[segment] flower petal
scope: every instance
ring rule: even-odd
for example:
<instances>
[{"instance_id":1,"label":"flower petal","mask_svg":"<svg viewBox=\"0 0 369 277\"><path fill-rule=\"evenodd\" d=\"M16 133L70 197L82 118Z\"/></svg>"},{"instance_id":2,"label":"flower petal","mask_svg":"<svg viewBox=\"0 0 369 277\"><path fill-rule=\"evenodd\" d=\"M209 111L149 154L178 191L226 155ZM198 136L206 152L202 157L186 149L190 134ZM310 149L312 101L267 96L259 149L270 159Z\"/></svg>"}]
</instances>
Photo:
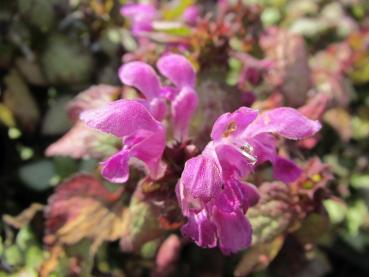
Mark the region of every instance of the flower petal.
<instances>
[{"instance_id":1,"label":"flower petal","mask_svg":"<svg viewBox=\"0 0 369 277\"><path fill-rule=\"evenodd\" d=\"M223 211L216 206L214 206L213 211L213 219L217 229L217 233L219 241L219 246L222 252L226 255L237 252L250 246L252 238L252 229L251 225L243 213L239 210L232 212L228 213Z\"/></svg>"},{"instance_id":2,"label":"flower petal","mask_svg":"<svg viewBox=\"0 0 369 277\"><path fill-rule=\"evenodd\" d=\"M190 238L196 242L196 244L202 247L206 247L211 248L216 246L217 242L215 225L207 218L205 209L196 215L195 213L189 216L187 224L182 227L181 230L183 235Z\"/></svg>"},{"instance_id":3,"label":"flower petal","mask_svg":"<svg viewBox=\"0 0 369 277\"><path fill-rule=\"evenodd\" d=\"M147 99L151 99L160 96L160 82L158 77L156 73L153 68L149 65L143 62L135 61L137 62L132 62L122 65L119 70L119 78L125 85L132 86L139 90Z\"/></svg>"},{"instance_id":4,"label":"flower petal","mask_svg":"<svg viewBox=\"0 0 369 277\"><path fill-rule=\"evenodd\" d=\"M130 158L130 152L128 151L123 150L115 154L103 162L101 163L102 167L102 176L111 182L116 183L123 183L127 181L129 177L129 171L128 162Z\"/></svg>"},{"instance_id":5,"label":"flower petal","mask_svg":"<svg viewBox=\"0 0 369 277\"><path fill-rule=\"evenodd\" d=\"M153 98L149 103L149 108L153 117L159 121L161 121L165 118L167 109L166 103L164 98Z\"/></svg>"},{"instance_id":6,"label":"flower petal","mask_svg":"<svg viewBox=\"0 0 369 277\"><path fill-rule=\"evenodd\" d=\"M186 23L191 26L195 25L197 21L199 18L199 7L195 5L192 5L185 9L185 10L182 16L182 17L185 22Z\"/></svg>"},{"instance_id":7,"label":"flower petal","mask_svg":"<svg viewBox=\"0 0 369 277\"><path fill-rule=\"evenodd\" d=\"M295 140L305 138L311 136L317 132L321 127L319 122L308 119L295 109L286 107L278 108L263 113L257 117L255 121L250 124L243 135L244 136L255 136L259 134L268 132L272 133L276 133L286 138Z\"/></svg>"},{"instance_id":8,"label":"flower petal","mask_svg":"<svg viewBox=\"0 0 369 277\"><path fill-rule=\"evenodd\" d=\"M273 177L286 183L289 183L294 181L301 175L302 171L295 163L291 161L278 156L277 155L273 162Z\"/></svg>"},{"instance_id":9,"label":"flower petal","mask_svg":"<svg viewBox=\"0 0 369 277\"><path fill-rule=\"evenodd\" d=\"M223 178L226 180L232 177L240 178L250 173L253 169L255 163L256 157L254 157L252 153L246 153L232 145L223 143L221 144L217 144L215 147L219 162L221 166L222 170Z\"/></svg>"},{"instance_id":10,"label":"flower petal","mask_svg":"<svg viewBox=\"0 0 369 277\"><path fill-rule=\"evenodd\" d=\"M130 151L132 152L132 156L144 162L147 167L149 174L151 178L156 179L160 177L164 172L165 168L161 162L161 158L165 148L165 131L163 128L154 133L142 130L135 134L134 139L130 140L129 142L125 141L127 146L130 147Z\"/></svg>"},{"instance_id":11,"label":"flower petal","mask_svg":"<svg viewBox=\"0 0 369 277\"><path fill-rule=\"evenodd\" d=\"M203 154L196 157L188 160L185 165L181 178L181 183L183 184L185 191L186 189L193 198L198 198L204 201L208 201L214 197L220 192L222 183L221 173L221 169L218 163L215 158L208 154Z\"/></svg>"},{"instance_id":12,"label":"flower petal","mask_svg":"<svg viewBox=\"0 0 369 277\"><path fill-rule=\"evenodd\" d=\"M222 193L217 197L216 202L217 207L225 212L232 212L239 209L246 212L248 208L254 205L258 202L260 196L256 187L251 184L242 182L236 179L232 179L227 181L224 185L224 189Z\"/></svg>"},{"instance_id":13,"label":"flower petal","mask_svg":"<svg viewBox=\"0 0 369 277\"><path fill-rule=\"evenodd\" d=\"M257 159L257 165L259 165L267 161L268 161L272 162L274 159L276 155L276 147L277 143L275 137L272 135L268 133L262 133L252 137L248 138L247 142L249 143L251 151L253 154Z\"/></svg>"},{"instance_id":14,"label":"flower petal","mask_svg":"<svg viewBox=\"0 0 369 277\"><path fill-rule=\"evenodd\" d=\"M131 100L118 100L97 109L84 111L79 118L86 123L89 127L98 129L101 131L112 134L118 137L122 137L130 135L141 129L155 132L159 129L163 128L161 123L155 120L145 106L137 101Z\"/></svg>"},{"instance_id":15,"label":"flower petal","mask_svg":"<svg viewBox=\"0 0 369 277\"><path fill-rule=\"evenodd\" d=\"M218 140L224 137L232 137L236 136L245 130L246 127L256 118L258 114L257 110L245 107L242 107L232 113L226 113L220 116L216 121L213 126L211 137L214 140Z\"/></svg>"},{"instance_id":16,"label":"flower petal","mask_svg":"<svg viewBox=\"0 0 369 277\"><path fill-rule=\"evenodd\" d=\"M180 55L174 54L169 54L160 58L157 63L157 66L161 74L168 78L171 82L180 88L187 86L194 87L195 85L196 78L194 69L190 62L184 57Z\"/></svg>"},{"instance_id":17,"label":"flower petal","mask_svg":"<svg viewBox=\"0 0 369 277\"><path fill-rule=\"evenodd\" d=\"M198 99L197 95L195 91L189 87L184 87L175 98L172 104L172 112L174 131L174 136L178 141L182 141L187 139L190 120L192 115L196 109L198 104Z\"/></svg>"}]
</instances>

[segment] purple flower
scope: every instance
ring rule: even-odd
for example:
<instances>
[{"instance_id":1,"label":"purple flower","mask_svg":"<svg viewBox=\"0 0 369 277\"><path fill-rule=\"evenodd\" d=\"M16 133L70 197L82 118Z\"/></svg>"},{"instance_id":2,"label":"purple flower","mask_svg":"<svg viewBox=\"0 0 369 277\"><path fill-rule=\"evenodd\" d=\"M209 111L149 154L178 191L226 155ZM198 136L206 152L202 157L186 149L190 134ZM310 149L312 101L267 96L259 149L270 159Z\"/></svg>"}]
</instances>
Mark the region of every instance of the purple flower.
<instances>
[{"instance_id":1,"label":"purple flower","mask_svg":"<svg viewBox=\"0 0 369 277\"><path fill-rule=\"evenodd\" d=\"M148 108L156 119L160 121L164 119L166 112L166 108L165 99L161 88L160 81L156 73L152 67L146 63L137 61L128 63L121 66L118 74L122 83L126 84L126 85L135 87L139 91L140 91L147 100L147 102L143 102Z\"/></svg>"},{"instance_id":2,"label":"purple flower","mask_svg":"<svg viewBox=\"0 0 369 277\"><path fill-rule=\"evenodd\" d=\"M81 120L85 122L88 126L113 135L122 138L124 146L121 150L103 162L102 163L102 175L111 182L118 183L123 183L127 181L129 177L129 168L128 164L131 158L135 158L142 161L146 166L149 175L153 178L158 178L163 172L163 166L161 163L161 159L165 146L165 129L163 125L153 117L149 111L143 104L138 101L132 100L118 100L100 108L86 111L81 114Z\"/></svg>"},{"instance_id":3,"label":"purple flower","mask_svg":"<svg viewBox=\"0 0 369 277\"><path fill-rule=\"evenodd\" d=\"M146 32L152 31L152 24L154 20L157 15L157 10L153 5L149 4L127 4L122 7L120 11L122 15L131 19L132 23L132 33L137 36L139 36Z\"/></svg>"},{"instance_id":4,"label":"purple flower","mask_svg":"<svg viewBox=\"0 0 369 277\"><path fill-rule=\"evenodd\" d=\"M223 169L223 174L225 178L232 176L240 178L248 174L253 171L254 167L267 161L273 163L274 175L275 178L285 182L291 182L295 180L300 173L299 168L292 162L277 155L276 150L276 142L275 138L271 133L279 135L288 139L297 140L312 136L320 129L320 122L310 120L294 109L285 107L274 109L260 114L251 108L242 107L232 113L228 113L224 114L218 118L213 127L211 135L213 146Z\"/></svg>"},{"instance_id":5,"label":"purple flower","mask_svg":"<svg viewBox=\"0 0 369 277\"><path fill-rule=\"evenodd\" d=\"M185 9L185 10L182 16L184 22L190 26L191 26L195 25L199 17L199 7L195 5L192 5Z\"/></svg>"},{"instance_id":6,"label":"purple flower","mask_svg":"<svg viewBox=\"0 0 369 277\"><path fill-rule=\"evenodd\" d=\"M159 78L151 66L142 62L133 62L123 65L119 71L119 77L124 84L135 87L144 95L147 100L147 105L155 118L160 121L165 117L166 111L165 101L168 100L171 102L171 112L174 134L175 139L182 141L186 139L188 135L188 126L192 115L198 104L198 98L195 89L196 78L194 69L188 60L182 56L175 54L169 54L160 58L156 64L161 74L170 80L173 86L161 86Z\"/></svg>"},{"instance_id":7,"label":"purple flower","mask_svg":"<svg viewBox=\"0 0 369 277\"><path fill-rule=\"evenodd\" d=\"M190 120L192 115L196 109L198 104L198 97L195 89L196 77L194 69L189 61L182 56L175 54L169 54L164 56L158 60L157 66L161 74L168 78L174 86L165 88L167 92L167 98L172 102L171 110L174 132L174 136L177 140L182 141L186 139L188 135L188 129Z\"/></svg>"},{"instance_id":8,"label":"purple flower","mask_svg":"<svg viewBox=\"0 0 369 277\"><path fill-rule=\"evenodd\" d=\"M232 113L227 113L220 116L214 124L211 136L212 140L205 148L201 155L187 161L180 180L177 185L177 197L184 215L188 218L188 222L182 229L183 234L195 240L198 245L205 247L215 247L218 240L220 249L225 253L230 253L248 247L251 241L251 227L244 215L248 208L257 202L258 196L252 185L241 183L241 178L245 177L254 170L256 166L267 161L273 163L274 177L285 182L292 182L300 175L301 171L293 162L278 156L276 149L276 141L272 133L276 134L289 139L301 139L312 135L320 129L320 123L308 119L292 108L278 108L260 114L254 109L242 107Z\"/></svg>"},{"instance_id":9,"label":"purple flower","mask_svg":"<svg viewBox=\"0 0 369 277\"><path fill-rule=\"evenodd\" d=\"M177 197L181 206L183 213L188 219L187 224L182 227L182 233L187 237L192 238L200 247L215 247L219 240L219 246L224 254L229 254L240 250L246 248L250 245L252 232L250 223L244 215L248 208L257 203L259 196L256 189L253 185L232 178L224 182L219 174L220 168L216 161L212 160L206 161L206 155L202 155L193 159L187 163L182 177L177 186ZM205 194L209 194L209 198L196 197L196 195L202 195L200 185L204 181L208 183ZM192 183L190 187L187 187L188 183ZM211 181L215 182L212 187ZM192 175L190 172L196 172Z\"/></svg>"},{"instance_id":10,"label":"purple flower","mask_svg":"<svg viewBox=\"0 0 369 277\"><path fill-rule=\"evenodd\" d=\"M98 109L85 111L81 114L81 118L88 126L121 138L124 146L121 150L102 163L102 175L111 182L120 183L126 182L129 177L129 162L134 158L143 162L150 177L155 179L160 177L163 173L164 169L161 159L166 143L166 130L161 122L166 117L166 100L171 101L171 113L175 138L182 140L187 137L188 127L191 116L197 105L197 95L195 91L195 72L189 61L180 55L170 54L159 59L158 64L159 71L170 80L173 86L167 87L162 87L158 76L151 66L142 62L133 62L123 65L119 71L119 76L122 82L139 90L146 99L128 100L118 100Z\"/></svg>"}]
</instances>

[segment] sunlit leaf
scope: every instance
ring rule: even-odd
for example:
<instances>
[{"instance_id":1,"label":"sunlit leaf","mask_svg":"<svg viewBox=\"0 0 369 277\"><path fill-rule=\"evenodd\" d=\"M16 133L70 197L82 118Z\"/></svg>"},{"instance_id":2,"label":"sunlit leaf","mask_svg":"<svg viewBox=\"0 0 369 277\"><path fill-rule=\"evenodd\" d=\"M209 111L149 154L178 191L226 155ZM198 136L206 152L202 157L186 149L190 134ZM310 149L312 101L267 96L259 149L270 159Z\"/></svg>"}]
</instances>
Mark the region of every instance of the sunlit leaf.
<instances>
[{"instance_id":1,"label":"sunlit leaf","mask_svg":"<svg viewBox=\"0 0 369 277\"><path fill-rule=\"evenodd\" d=\"M57 99L52 104L47 112L44 117L42 127L42 133L46 135L57 135L62 133L68 130L71 124L66 112L66 105L70 102L71 98L67 96L64 96Z\"/></svg>"},{"instance_id":2,"label":"sunlit leaf","mask_svg":"<svg viewBox=\"0 0 369 277\"><path fill-rule=\"evenodd\" d=\"M16 71L12 70L9 74L5 76L4 81L5 79L6 89L4 93L4 105L7 106L14 116L21 124L25 129L29 130L33 130L38 121L40 116L38 108L36 103L27 85Z\"/></svg>"},{"instance_id":3,"label":"sunlit leaf","mask_svg":"<svg viewBox=\"0 0 369 277\"><path fill-rule=\"evenodd\" d=\"M15 125L15 120L11 111L8 107L1 103L0 104L0 121L8 127L14 127Z\"/></svg>"},{"instance_id":4,"label":"sunlit leaf","mask_svg":"<svg viewBox=\"0 0 369 277\"><path fill-rule=\"evenodd\" d=\"M94 67L94 61L90 51L78 43L79 42L61 34L57 34L48 38L45 51L42 53L41 62L43 70L46 74L48 81L55 84L78 84L87 82L90 78Z\"/></svg>"},{"instance_id":5,"label":"sunlit leaf","mask_svg":"<svg viewBox=\"0 0 369 277\"><path fill-rule=\"evenodd\" d=\"M325 210L326 209L331 222L334 224L336 224L340 223L345 219L347 212L347 205L342 201L337 200L333 199L328 199L324 201Z\"/></svg>"},{"instance_id":6,"label":"sunlit leaf","mask_svg":"<svg viewBox=\"0 0 369 277\"><path fill-rule=\"evenodd\" d=\"M38 212L42 211L44 206L38 203L33 203L32 205L25 210L20 214L14 217L9 215L4 215L3 218L4 222L14 227L15 228L20 229L31 221Z\"/></svg>"}]
</instances>

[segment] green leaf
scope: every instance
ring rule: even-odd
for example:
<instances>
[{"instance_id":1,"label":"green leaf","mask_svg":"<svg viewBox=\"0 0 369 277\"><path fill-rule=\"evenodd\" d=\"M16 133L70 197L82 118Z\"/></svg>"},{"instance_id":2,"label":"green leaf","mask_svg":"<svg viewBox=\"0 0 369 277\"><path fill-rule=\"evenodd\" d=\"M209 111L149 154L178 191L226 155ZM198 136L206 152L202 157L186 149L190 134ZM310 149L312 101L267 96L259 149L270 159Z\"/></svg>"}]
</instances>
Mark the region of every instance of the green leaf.
<instances>
[{"instance_id":1,"label":"green leaf","mask_svg":"<svg viewBox=\"0 0 369 277\"><path fill-rule=\"evenodd\" d=\"M333 224L337 224L342 222L345 218L347 213L347 207L345 203L332 199L328 199L323 202L323 203L326 210L330 219L330 220Z\"/></svg>"},{"instance_id":2,"label":"green leaf","mask_svg":"<svg viewBox=\"0 0 369 277\"><path fill-rule=\"evenodd\" d=\"M159 247L160 243L160 239L156 239L145 243L142 247L140 252L142 257L149 259L154 258L157 251Z\"/></svg>"},{"instance_id":3,"label":"green leaf","mask_svg":"<svg viewBox=\"0 0 369 277\"><path fill-rule=\"evenodd\" d=\"M369 174L365 174L361 175L357 174L353 174L351 177L350 182L351 186L358 189L369 189Z\"/></svg>"},{"instance_id":4,"label":"green leaf","mask_svg":"<svg viewBox=\"0 0 369 277\"><path fill-rule=\"evenodd\" d=\"M35 85L46 85L46 80L44 75L38 62L21 57L22 58L19 58L15 61L17 68L22 75L26 79L28 83Z\"/></svg>"},{"instance_id":5,"label":"green leaf","mask_svg":"<svg viewBox=\"0 0 369 277\"><path fill-rule=\"evenodd\" d=\"M67 131L71 126L71 124L66 112L66 108L68 104L72 98L68 96L63 96L53 101L55 102L51 104L49 109L44 117L42 128L42 133L46 135L59 135Z\"/></svg>"},{"instance_id":6,"label":"green leaf","mask_svg":"<svg viewBox=\"0 0 369 277\"><path fill-rule=\"evenodd\" d=\"M251 222L253 229L253 245L271 241L288 230L294 220L294 210L292 206L292 196L289 187L280 182L274 182L272 183L263 183L259 189L261 196L259 203L255 206L249 209L246 216Z\"/></svg>"},{"instance_id":7,"label":"green leaf","mask_svg":"<svg viewBox=\"0 0 369 277\"><path fill-rule=\"evenodd\" d=\"M38 121L40 116L38 108L36 103L27 85L21 77L16 70L12 70L9 74L5 76L4 81L5 79L6 89L4 93L4 105L7 106L14 116L21 124L26 129L33 130Z\"/></svg>"},{"instance_id":8,"label":"green leaf","mask_svg":"<svg viewBox=\"0 0 369 277\"><path fill-rule=\"evenodd\" d=\"M31 0L33 1L25 0L18 0L18 4L19 10L23 17L29 22L33 25L40 29L41 31L45 32L49 31L53 24L55 19L55 13L53 5L53 0Z\"/></svg>"},{"instance_id":9,"label":"green leaf","mask_svg":"<svg viewBox=\"0 0 369 277\"><path fill-rule=\"evenodd\" d=\"M52 162L48 160L39 160L41 161L34 162L21 167L19 170L19 176L24 183L29 187L35 190L39 190L40 191L48 189L50 186L50 181L54 174L54 167Z\"/></svg>"},{"instance_id":10,"label":"green leaf","mask_svg":"<svg viewBox=\"0 0 369 277\"><path fill-rule=\"evenodd\" d=\"M4 256L5 260L9 265L14 266L20 265L22 262L22 254L19 248L15 245L11 245L10 247L6 248L4 252Z\"/></svg>"},{"instance_id":11,"label":"green leaf","mask_svg":"<svg viewBox=\"0 0 369 277\"><path fill-rule=\"evenodd\" d=\"M154 22L153 27L155 31L167 33L167 34L177 36L189 36L192 32L192 30L188 27L179 22L167 22L161 21L159 22Z\"/></svg>"},{"instance_id":12,"label":"green leaf","mask_svg":"<svg viewBox=\"0 0 369 277\"><path fill-rule=\"evenodd\" d=\"M357 201L352 204L354 205L349 206L348 212L347 215L347 224L348 232L353 236L355 236L359 234L360 229L366 221L369 215L367 206L363 200L357 200Z\"/></svg>"},{"instance_id":13,"label":"green leaf","mask_svg":"<svg viewBox=\"0 0 369 277\"><path fill-rule=\"evenodd\" d=\"M79 84L88 82L94 69L94 61L90 51L78 43L78 41L61 34L57 34L50 37L46 43L47 49L42 53L41 60L42 66L48 80L55 84Z\"/></svg>"}]
</instances>

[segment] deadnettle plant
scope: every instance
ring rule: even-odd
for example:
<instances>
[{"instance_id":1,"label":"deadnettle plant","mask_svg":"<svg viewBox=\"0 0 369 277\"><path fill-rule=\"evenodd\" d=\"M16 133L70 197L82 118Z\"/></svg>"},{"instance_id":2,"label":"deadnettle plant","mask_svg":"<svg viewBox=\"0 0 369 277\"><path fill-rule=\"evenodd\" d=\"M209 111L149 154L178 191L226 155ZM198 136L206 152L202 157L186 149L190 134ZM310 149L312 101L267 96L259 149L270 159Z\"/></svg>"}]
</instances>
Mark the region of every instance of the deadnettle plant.
<instances>
[{"instance_id":1,"label":"deadnettle plant","mask_svg":"<svg viewBox=\"0 0 369 277\"><path fill-rule=\"evenodd\" d=\"M144 98L135 100L119 100L100 108L83 112L81 118L88 126L121 138L124 146L122 150L110 157L102 163L102 175L111 182L118 183L123 183L127 181L129 176L129 162L131 158L135 158L143 162L146 166L148 174L152 179L157 179L163 174L165 167L161 160L166 145L166 130L162 122L166 115L166 101L170 101L174 136L180 142L188 137L188 125L192 114L196 108L198 100L195 88L195 72L189 61L181 55L169 54L158 60L158 68L161 73L170 80L172 85L168 86L161 86L159 77L151 66L142 62L133 62L123 65L119 70L119 76L124 84L134 87L141 92Z\"/></svg>"},{"instance_id":2,"label":"deadnettle plant","mask_svg":"<svg viewBox=\"0 0 369 277\"><path fill-rule=\"evenodd\" d=\"M201 154L186 161L176 187L177 199L184 215L188 221L182 228L182 233L193 240L201 247L214 247L219 246L224 254L229 254L248 247L251 243L252 228L245 215L248 209L258 202L259 197L256 187L244 181L261 164L268 162L272 164L274 178L287 183L295 181L302 171L294 162L278 155L276 135L293 140L301 139L314 135L320 128L319 122L308 119L296 110L291 108L279 108L262 112L246 107L242 107L232 113L225 113L215 121L211 134L211 140L203 150ZM133 62L123 65L118 72L122 82L137 89L144 97L134 100L119 100L100 108L83 112L81 118L87 125L104 132L112 134L122 139L123 145L122 149L102 163L102 175L111 182L122 183L126 182L129 176L129 163L132 157L145 163L147 176L154 180L160 179L166 169L162 158L167 142L167 128L173 131L173 137L176 141L184 143L188 142L188 130L191 117L197 106L198 100L195 88L196 78L194 69L188 60L182 56L169 53L158 60L157 67L160 73L169 81L163 85L152 66L142 62Z\"/></svg>"},{"instance_id":3,"label":"deadnettle plant","mask_svg":"<svg viewBox=\"0 0 369 277\"><path fill-rule=\"evenodd\" d=\"M306 138L317 132L320 128L319 122L308 119L292 108L279 108L261 113L251 108L242 107L232 113L226 113L219 117L213 127L211 135L212 139L200 155L187 161L183 172L177 186L177 196L184 214L188 219L188 223L182 227L184 235L190 237L199 245L203 247L214 247L218 244L224 254L238 251L249 246L251 242L251 227L244 215L248 208L256 203L258 199L258 195L254 186L241 181L254 171L257 166L268 161L272 163L274 172L274 177L287 183L296 180L302 171L291 161L279 156L276 150L276 140L273 134L294 140Z\"/></svg>"}]
</instances>

